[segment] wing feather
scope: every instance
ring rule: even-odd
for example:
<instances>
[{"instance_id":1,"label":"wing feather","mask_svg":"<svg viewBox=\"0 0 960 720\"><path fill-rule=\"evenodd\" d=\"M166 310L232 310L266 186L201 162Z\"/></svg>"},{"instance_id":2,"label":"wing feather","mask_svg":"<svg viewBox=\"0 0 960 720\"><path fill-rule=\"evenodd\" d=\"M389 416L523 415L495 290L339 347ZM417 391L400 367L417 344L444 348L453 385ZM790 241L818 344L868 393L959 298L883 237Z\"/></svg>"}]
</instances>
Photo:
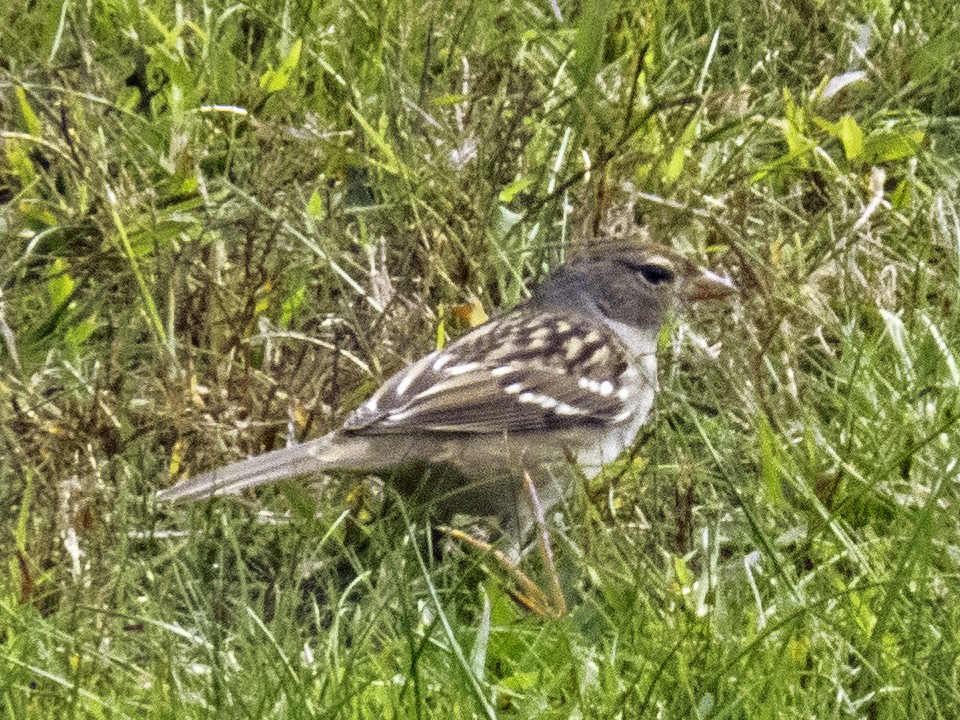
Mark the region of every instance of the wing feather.
<instances>
[{"instance_id":1,"label":"wing feather","mask_svg":"<svg viewBox=\"0 0 960 720\"><path fill-rule=\"evenodd\" d=\"M612 330L590 318L569 314L540 312L532 317L515 313L483 324L443 350L431 353L388 380L380 390L346 419L345 431L365 435L420 432L513 434L575 426L616 424L628 414L634 400L632 389L637 380L628 363L629 351Z\"/></svg>"}]
</instances>

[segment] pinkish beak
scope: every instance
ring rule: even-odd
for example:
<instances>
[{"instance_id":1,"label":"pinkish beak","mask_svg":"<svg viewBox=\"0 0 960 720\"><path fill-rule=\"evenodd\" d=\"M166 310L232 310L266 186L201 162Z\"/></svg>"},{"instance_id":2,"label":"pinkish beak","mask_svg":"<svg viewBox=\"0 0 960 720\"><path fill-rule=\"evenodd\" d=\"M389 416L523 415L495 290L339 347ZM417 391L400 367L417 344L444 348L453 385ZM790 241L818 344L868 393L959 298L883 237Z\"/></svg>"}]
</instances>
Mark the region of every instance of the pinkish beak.
<instances>
[{"instance_id":1,"label":"pinkish beak","mask_svg":"<svg viewBox=\"0 0 960 720\"><path fill-rule=\"evenodd\" d=\"M736 291L736 287L730 279L719 275L709 270L703 269L699 277L690 282L683 295L690 301L715 300L729 296Z\"/></svg>"}]
</instances>

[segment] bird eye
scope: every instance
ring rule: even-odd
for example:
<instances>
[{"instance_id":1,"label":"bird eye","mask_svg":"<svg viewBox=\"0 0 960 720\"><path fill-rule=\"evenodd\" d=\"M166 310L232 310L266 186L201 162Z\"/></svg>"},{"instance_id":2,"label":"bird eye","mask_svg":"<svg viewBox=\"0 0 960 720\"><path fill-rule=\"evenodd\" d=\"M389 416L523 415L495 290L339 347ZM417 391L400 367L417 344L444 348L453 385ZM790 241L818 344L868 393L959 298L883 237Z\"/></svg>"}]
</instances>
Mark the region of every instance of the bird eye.
<instances>
[{"instance_id":1,"label":"bird eye","mask_svg":"<svg viewBox=\"0 0 960 720\"><path fill-rule=\"evenodd\" d=\"M667 268L660 265L647 263L638 266L636 269L650 284L655 285L672 282L675 276L673 272Z\"/></svg>"}]
</instances>

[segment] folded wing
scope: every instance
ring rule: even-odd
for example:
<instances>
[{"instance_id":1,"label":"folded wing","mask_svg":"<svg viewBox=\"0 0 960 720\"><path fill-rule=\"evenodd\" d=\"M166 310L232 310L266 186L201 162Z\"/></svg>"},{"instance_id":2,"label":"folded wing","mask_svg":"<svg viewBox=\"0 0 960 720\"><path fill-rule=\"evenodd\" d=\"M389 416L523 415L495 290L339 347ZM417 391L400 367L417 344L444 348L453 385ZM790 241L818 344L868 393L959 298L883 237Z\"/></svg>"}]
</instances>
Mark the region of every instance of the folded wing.
<instances>
[{"instance_id":1,"label":"folded wing","mask_svg":"<svg viewBox=\"0 0 960 720\"><path fill-rule=\"evenodd\" d=\"M629 414L636 380L629 373L627 350L614 333L592 319L571 314L541 313L532 316L515 313L484 324L441 351L434 352L389 379L380 390L346 419L344 431L361 435L420 432L514 434L576 426L617 424Z\"/></svg>"}]
</instances>

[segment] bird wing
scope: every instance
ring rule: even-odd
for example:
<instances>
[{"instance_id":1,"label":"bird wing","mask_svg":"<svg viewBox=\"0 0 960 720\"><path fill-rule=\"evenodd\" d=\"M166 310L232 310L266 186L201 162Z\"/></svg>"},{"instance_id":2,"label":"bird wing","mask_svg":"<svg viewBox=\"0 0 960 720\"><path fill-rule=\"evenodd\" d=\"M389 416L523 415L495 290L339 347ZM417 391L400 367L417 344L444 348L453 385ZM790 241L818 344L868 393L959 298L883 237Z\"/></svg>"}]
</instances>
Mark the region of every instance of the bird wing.
<instances>
[{"instance_id":1,"label":"bird wing","mask_svg":"<svg viewBox=\"0 0 960 720\"><path fill-rule=\"evenodd\" d=\"M576 427L615 424L626 418L633 407L637 378L628 361L630 352L611 329L594 319L566 313L541 312L534 315L515 313L487 322L445 348L428 355L389 379L382 388L345 420L344 431L361 435L422 432L511 434Z\"/></svg>"}]
</instances>

